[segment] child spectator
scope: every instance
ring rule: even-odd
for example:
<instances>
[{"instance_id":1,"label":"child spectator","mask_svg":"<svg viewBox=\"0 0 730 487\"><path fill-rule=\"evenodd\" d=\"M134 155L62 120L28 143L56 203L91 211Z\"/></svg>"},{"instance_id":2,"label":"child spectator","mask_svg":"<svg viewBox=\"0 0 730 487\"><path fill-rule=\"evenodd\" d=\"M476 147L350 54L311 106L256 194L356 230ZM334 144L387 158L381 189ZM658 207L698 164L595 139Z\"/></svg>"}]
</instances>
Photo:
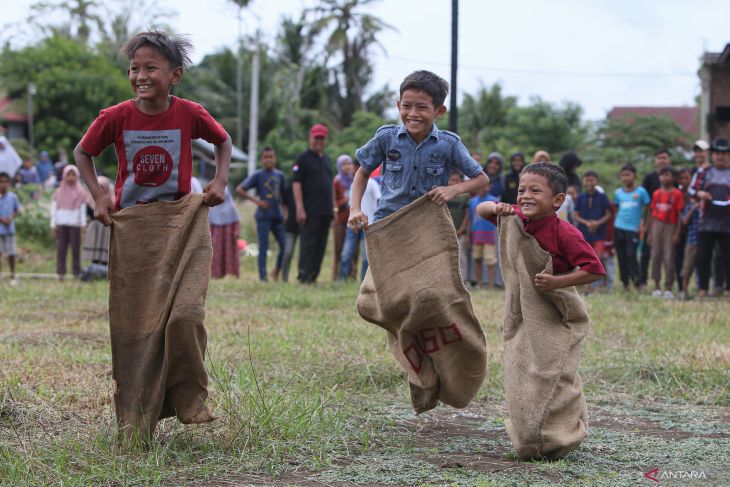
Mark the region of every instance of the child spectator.
<instances>
[{"instance_id":1,"label":"child spectator","mask_svg":"<svg viewBox=\"0 0 730 487\"><path fill-rule=\"evenodd\" d=\"M11 284L15 286L18 282L15 273L15 266L16 244L14 219L21 207L18 199L15 193L9 191L11 183L11 178L9 174L4 172L0 172L0 271L1 273L2 257L7 256L10 272Z\"/></svg>"},{"instance_id":2,"label":"child spectator","mask_svg":"<svg viewBox=\"0 0 730 487\"><path fill-rule=\"evenodd\" d=\"M583 177L583 184L585 191L578 196L575 203L575 220L585 240L594 250L605 268L604 261L609 257L605 247L607 224L612 215L610 202L604 193L598 192L596 188L599 181L598 174L592 170L588 170Z\"/></svg>"},{"instance_id":3,"label":"child spectator","mask_svg":"<svg viewBox=\"0 0 730 487\"><path fill-rule=\"evenodd\" d=\"M505 188L502 197L501 201L511 204L516 203L517 197L517 191L519 184L520 173L525 166L525 160L523 152L515 152L510 157L510 170L504 179Z\"/></svg>"},{"instance_id":4,"label":"child spectator","mask_svg":"<svg viewBox=\"0 0 730 487\"><path fill-rule=\"evenodd\" d=\"M537 150L533 155L532 161L533 163L538 162L550 162L550 155L547 151L543 150Z\"/></svg>"},{"instance_id":5,"label":"child spectator","mask_svg":"<svg viewBox=\"0 0 730 487\"><path fill-rule=\"evenodd\" d=\"M282 202L287 212L284 226L285 232L285 247L282 262L281 276L283 282L288 282L290 268L299 234L299 226L296 219L296 204L294 199L292 182L288 182L282 195Z\"/></svg>"},{"instance_id":6,"label":"child spectator","mask_svg":"<svg viewBox=\"0 0 730 487\"><path fill-rule=\"evenodd\" d=\"M680 270L680 276L682 283L679 297L682 300L689 298L689 282L696 264L697 258L697 229L699 218L699 212L700 205L698 201L689 194L691 175L691 171L685 167L680 174L680 185L682 189L684 198L684 207L681 215L680 222L685 236L684 253Z\"/></svg>"},{"instance_id":7,"label":"child spectator","mask_svg":"<svg viewBox=\"0 0 730 487\"><path fill-rule=\"evenodd\" d=\"M88 194L83 188L79 180L79 172L75 165L67 165L64 169L59 187L55 190L52 199L50 224L52 236L56 240L57 256L56 270L60 281L64 279L66 272L66 262L68 249L70 245L72 254L72 273L75 278L81 275L80 253L81 243L81 229L86 226L86 205L88 198Z\"/></svg>"},{"instance_id":8,"label":"child spectator","mask_svg":"<svg viewBox=\"0 0 730 487\"><path fill-rule=\"evenodd\" d=\"M345 240L340 268L340 273L339 278L344 280L354 277L358 250L358 246L361 247L360 251L362 254L360 280L364 280L368 267L368 259L365 244L365 237L364 232L355 232L348 226L346 232ZM379 178L375 170L371 173L368 179L366 188L361 201L361 210L367 217L369 221L374 221L374 215L379 203L381 196L381 192ZM352 193L349 194L352 202Z\"/></svg>"},{"instance_id":9,"label":"child spectator","mask_svg":"<svg viewBox=\"0 0 730 487\"><path fill-rule=\"evenodd\" d=\"M472 198L469 203L470 239L472 251L472 257L474 260L474 271L476 283L479 288L483 288L483 266L487 265L488 283L488 289L494 289L495 287L497 266L498 262L497 256L496 233L497 228L494 223L481 217L475 210L482 203L488 201L497 202L498 200L488 192L489 188L485 187Z\"/></svg>"},{"instance_id":10,"label":"child spectator","mask_svg":"<svg viewBox=\"0 0 730 487\"><path fill-rule=\"evenodd\" d=\"M342 154L337 158L336 162L338 173L333 180L333 192L335 200L335 215L333 223L334 237L334 248L333 281L339 277L339 270L347 225L347 221L349 217L349 210L350 190L354 176L355 168L354 162L350 156L346 154Z\"/></svg>"},{"instance_id":11,"label":"child spectator","mask_svg":"<svg viewBox=\"0 0 730 487\"><path fill-rule=\"evenodd\" d=\"M30 159L24 159L22 166L18 171L18 175L20 180L20 184L25 185L33 184L40 185L42 181L36 168Z\"/></svg>"},{"instance_id":12,"label":"child spectator","mask_svg":"<svg viewBox=\"0 0 730 487\"><path fill-rule=\"evenodd\" d=\"M614 224L614 243L618 259L620 276L624 289L628 291L630 282L639 287L639 272L637 255L639 240L639 233L646 210L650 202L650 196L642 186L636 186L636 169L630 162L622 167L619 174L622 186L614 192L614 203L618 208Z\"/></svg>"},{"instance_id":13,"label":"child spectator","mask_svg":"<svg viewBox=\"0 0 730 487\"><path fill-rule=\"evenodd\" d=\"M128 79L136 97L101 111L75 149L74 156L94 199L96 218L106 225L111 225L114 211L123 213L116 217L124 231L112 232L111 245L133 242L137 233L144 235L151 250L138 256L130 252L125 262L117 262L111 254L109 311L116 420L127 438L151 439L159 419L176 416L184 424L205 423L214 419L206 405L208 379L204 363L206 340L204 321L208 272L201 273L202 255L207 256L211 245L209 231L200 231L201 205L214 206L224 202L232 147L230 137L222 126L199 104L171 95L172 87L180 83L189 60L190 42L183 36L171 37L160 31L138 33L121 48L129 61ZM200 137L214 145L216 172L213 180L205 187L203 197L190 195L193 169L191 141ZM153 214L159 211L163 218L181 217L191 232L179 235L180 241L171 249L178 258L184 256L190 267L180 269L174 282L165 279L168 271L160 266L144 268L146 262L161 262L174 269L178 264L162 253L171 247L160 246L159 241L172 233L164 220L155 223ZM97 156L113 143L118 163L114 200L99 186L92 157ZM169 296L168 300L152 301L146 296ZM134 295L124 283L127 278L134 284ZM159 201L168 203L144 205Z\"/></svg>"},{"instance_id":14,"label":"child spectator","mask_svg":"<svg viewBox=\"0 0 730 487\"><path fill-rule=\"evenodd\" d=\"M652 277L655 283L654 297L674 298L672 291L674 276L675 253L680 231L679 216L684 205L684 198L681 191L674 186L675 181L673 167L665 166L659 170L660 188L655 191L651 199L651 211L648 221L648 231L647 240L650 244L652 249ZM662 264L664 268L664 274L665 290L662 294L660 283Z\"/></svg>"},{"instance_id":15,"label":"child spectator","mask_svg":"<svg viewBox=\"0 0 730 487\"><path fill-rule=\"evenodd\" d=\"M211 273L211 278L222 278L227 275L231 275L237 278L240 276L240 258L238 246L238 240L240 232L240 216L231 192L226 187L224 202L209 209L208 218L210 228L213 252L212 256Z\"/></svg>"},{"instance_id":16,"label":"child spectator","mask_svg":"<svg viewBox=\"0 0 730 487\"><path fill-rule=\"evenodd\" d=\"M45 184L50 176L54 173L53 163L50 159L48 151L41 151L39 155L39 159L36 164L36 168L38 172L41 184Z\"/></svg>"},{"instance_id":17,"label":"child spectator","mask_svg":"<svg viewBox=\"0 0 730 487\"><path fill-rule=\"evenodd\" d=\"M496 201L500 201L505 188L505 177L502 172L504 160L502 155L498 152L493 152L488 155L487 161L484 167L485 172L490 180L491 189L490 190L490 194L495 197Z\"/></svg>"},{"instance_id":18,"label":"child spectator","mask_svg":"<svg viewBox=\"0 0 730 487\"><path fill-rule=\"evenodd\" d=\"M705 298L708 292L713 249L718 243L721 261L724 266L725 286L725 296L730 298L730 240L730 145L727 139L718 136L713 142L711 149L712 167L706 169L699 183L696 195L701 204L702 209L698 226L698 246L697 250L700 285L699 297Z\"/></svg>"},{"instance_id":19,"label":"child spectator","mask_svg":"<svg viewBox=\"0 0 730 487\"><path fill-rule=\"evenodd\" d=\"M566 288L591 284L606 275L604 269L594 250L575 227L557 217L555 212L563 203L567 186L567 177L563 169L551 163L533 163L524 169L520 178L517 205L487 201L477 207L478 216L499 224L500 239L507 238L517 245L513 248L501 245L501 262L507 294L505 329L505 388L509 417L506 423L508 434L518 454L524 458L544 457L557 458L578 447L587 434L587 412L580 378L577 372L581 342L587 331L588 317L577 293ZM545 261L536 256L530 241L525 246L520 236L523 232L530 235L541 249L550 254L545 258L552 268L552 273L543 272ZM517 215L519 231L514 230L515 222L507 215ZM551 367L551 363L560 363L560 367ZM565 311L555 311L562 307Z\"/></svg>"},{"instance_id":20,"label":"child spectator","mask_svg":"<svg viewBox=\"0 0 730 487\"><path fill-rule=\"evenodd\" d=\"M459 259L462 278L466 281L468 272L469 229L470 223L469 213L470 195L466 193L457 196L447 203L448 208L455 228L459 245ZM463 180L463 175L460 171L456 170L451 173L448 184L453 185L460 184Z\"/></svg>"},{"instance_id":21,"label":"child spectator","mask_svg":"<svg viewBox=\"0 0 730 487\"><path fill-rule=\"evenodd\" d=\"M267 256L269 244L269 233L273 234L279 247L276 264L271 276L273 280L277 280L281 269L285 246L284 218L281 210L282 204L282 195L285 185L284 173L276 168L276 154L273 148L265 147L260 155L263 168L258 170L241 182L236 190L241 197L255 203L258 207L254 215L256 220L259 250L258 263L259 279L263 282L267 281ZM251 196L248 191L255 188L258 197Z\"/></svg>"},{"instance_id":22,"label":"child spectator","mask_svg":"<svg viewBox=\"0 0 730 487\"><path fill-rule=\"evenodd\" d=\"M560 158L559 164L565 171L568 178L568 186L577 186L580 190L581 184L581 179L577 173L577 168L582 165L582 161L575 152L568 152Z\"/></svg>"},{"instance_id":23,"label":"child spectator","mask_svg":"<svg viewBox=\"0 0 730 487\"><path fill-rule=\"evenodd\" d=\"M357 232L371 222L361 210L361 201L370 173L383 163L382 196L372 221L383 219L426 193L437 204L446 204L458 195L478 191L489 183L481 167L472 157L457 135L447 131L439 130L434 122L447 111L443 103L448 92L448 82L428 71L416 71L405 78L400 87L400 98L397 103L402 125L386 125L376 131L375 137L357 151L356 157L361 163L353 181L351 210L348 225ZM453 169L458 169L470 179L448 187L448 179Z\"/></svg>"},{"instance_id":24,"label":"child spectator","mask_svg":"<svg viewBox=\"0 0 730 487\"><path fill-rule=\"evenodd\" d=\"M566 192L565 199L556 213L559 218L572 224L575 225L575 200L578 196L580 187L576 186L571 186L569 185ZM548 161L539 161L542 162L550 162Z\"/></svg>"}]
</instances>

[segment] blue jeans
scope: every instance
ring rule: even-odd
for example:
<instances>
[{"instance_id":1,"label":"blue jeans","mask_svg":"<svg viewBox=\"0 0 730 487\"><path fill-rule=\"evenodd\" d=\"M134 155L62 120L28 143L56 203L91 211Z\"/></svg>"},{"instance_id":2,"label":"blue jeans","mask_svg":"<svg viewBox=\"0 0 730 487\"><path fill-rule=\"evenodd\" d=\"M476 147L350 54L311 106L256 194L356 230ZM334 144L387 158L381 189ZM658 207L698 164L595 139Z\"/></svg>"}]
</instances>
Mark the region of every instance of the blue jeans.
<instances>
[{"instance_id":1,"label":"blue jeans","mask_svg":"<svg viewBox=\"0 0 730 487\"><path fill-rule=\"evenodd\" d=\"M365 240L363 231L356 233L347 226L340 265L340 270L338 278L344 280L349 278L352 270L352 261L359 243L361 246L362 262L361 281L364 277L368 267L368 262L365 247Z\"/></svg>"},{"instance_id":2,"label":"blue jeans","mask_svg":"<svg viewBox=\"0 0 730 487\"><path fill-rule=\"evenodd\" d=\"M259 249L258 260L259 277L261 281L267 281L267 254L269 246L269 232L273 233L279 247L279 251L276 262L276 269L281 269L283 256L285 247L285 235L284 224L282 220L260 219L256 219Z\"/></svg>"}]
</instances>

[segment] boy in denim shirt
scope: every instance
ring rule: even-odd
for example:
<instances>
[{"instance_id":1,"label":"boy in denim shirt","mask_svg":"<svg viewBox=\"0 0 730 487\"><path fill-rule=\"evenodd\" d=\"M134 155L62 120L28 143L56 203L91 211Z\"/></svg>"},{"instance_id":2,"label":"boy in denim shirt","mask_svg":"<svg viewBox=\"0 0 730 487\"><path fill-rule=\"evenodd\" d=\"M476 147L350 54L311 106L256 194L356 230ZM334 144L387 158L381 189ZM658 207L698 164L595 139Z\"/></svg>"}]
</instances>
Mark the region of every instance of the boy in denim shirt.
<instances>
[{"instance_id":1,"label":"boy in denim shirt","mask_svg":"<svg viewBox=\"0 0 730 487\"><path fill-rule=\"evenodd\" d=\"M438 129L434 122L447 111L444 103L449 87L446 81L430 71L416 71L405 78L400 87L400 98L397 103L402 125L385 125L376 131L374 138L356 152L356 157L361 165L356 174L351 189L351 208L348 225L356 232L371 223L360 207L369 174L383 163L382 195L373 220L378 221L426 194L437 204L445 204L461 193L476 193L488 184L488 178L455 133ZM448 187L448 179L452 169L458 169L470 179Z\"/></svg>"}]
</instances>

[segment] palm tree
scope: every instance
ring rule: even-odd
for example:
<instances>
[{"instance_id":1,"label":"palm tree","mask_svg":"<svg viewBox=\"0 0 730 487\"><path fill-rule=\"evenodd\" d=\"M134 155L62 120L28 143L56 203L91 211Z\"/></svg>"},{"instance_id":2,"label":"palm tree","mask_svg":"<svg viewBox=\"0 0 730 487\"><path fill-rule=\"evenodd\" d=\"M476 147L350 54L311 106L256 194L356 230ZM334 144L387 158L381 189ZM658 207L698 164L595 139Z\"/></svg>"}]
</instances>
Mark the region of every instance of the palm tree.
<instances>
[{"instance_id":1,"label":"palm tree","mask_svg":"<svg viewBox=\"0 0 730 487\"><path fill-rule=\"evenodd\" d=\"M340 123L344 126L348 126L355 111L364 109L364 90L372 78L373 68L369 58L369 52L372 46L376 45L384 49L377 39L377 34L383 30L393 28L377 17L362 12L362 8L377 0L321 0L320 5L309 11L314 14L316 19L312 26L315 32L331 29L327 37L326 50L328 56L341 55L341 63L337 67L337 83L342 88L338 102L340 109Z\"/></svg>"},{"instance_id":2,"label":"palm tree","mask_svg":"<svg viewBox=\"0 0 730 487\"><path fill-rule=\"evenodd\" d=\"M459 113L459 124L463 133L467 135L470 146L477 146L481 138L485 142L489 142L491 138L487 131L504 125L509 109L516 105L516 97L503 97L500 83L496 83L488 88L482 85L475 95L465 94Z\"/></svg>"}]
</instances>

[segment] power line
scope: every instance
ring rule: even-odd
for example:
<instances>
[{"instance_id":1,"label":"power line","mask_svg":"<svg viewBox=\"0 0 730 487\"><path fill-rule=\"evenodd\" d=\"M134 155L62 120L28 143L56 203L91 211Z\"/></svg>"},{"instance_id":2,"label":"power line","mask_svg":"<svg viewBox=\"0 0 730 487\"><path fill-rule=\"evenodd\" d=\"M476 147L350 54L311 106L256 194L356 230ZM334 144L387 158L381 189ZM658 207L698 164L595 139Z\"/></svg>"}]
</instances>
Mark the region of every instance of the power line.
<instances>
[{"instance_id":1,"label":"power line","mask_svg":"<svg viewBox=\"0 0 730 487\"><path fill-rule=\"evenodd\" d=\"M697 77L696 73L684 72L655 73L623 72L591 72L569 71L551 70L524 68L488 66L464 64L459 64L460 68L488 71L495 71L506 73L529 75L558 76L586 77L641 78L687 77ZM449 66L448 62L389 56L384 59L402 62L410 62L420 64L440 65Z\"/></svg>"}]
</instances>

